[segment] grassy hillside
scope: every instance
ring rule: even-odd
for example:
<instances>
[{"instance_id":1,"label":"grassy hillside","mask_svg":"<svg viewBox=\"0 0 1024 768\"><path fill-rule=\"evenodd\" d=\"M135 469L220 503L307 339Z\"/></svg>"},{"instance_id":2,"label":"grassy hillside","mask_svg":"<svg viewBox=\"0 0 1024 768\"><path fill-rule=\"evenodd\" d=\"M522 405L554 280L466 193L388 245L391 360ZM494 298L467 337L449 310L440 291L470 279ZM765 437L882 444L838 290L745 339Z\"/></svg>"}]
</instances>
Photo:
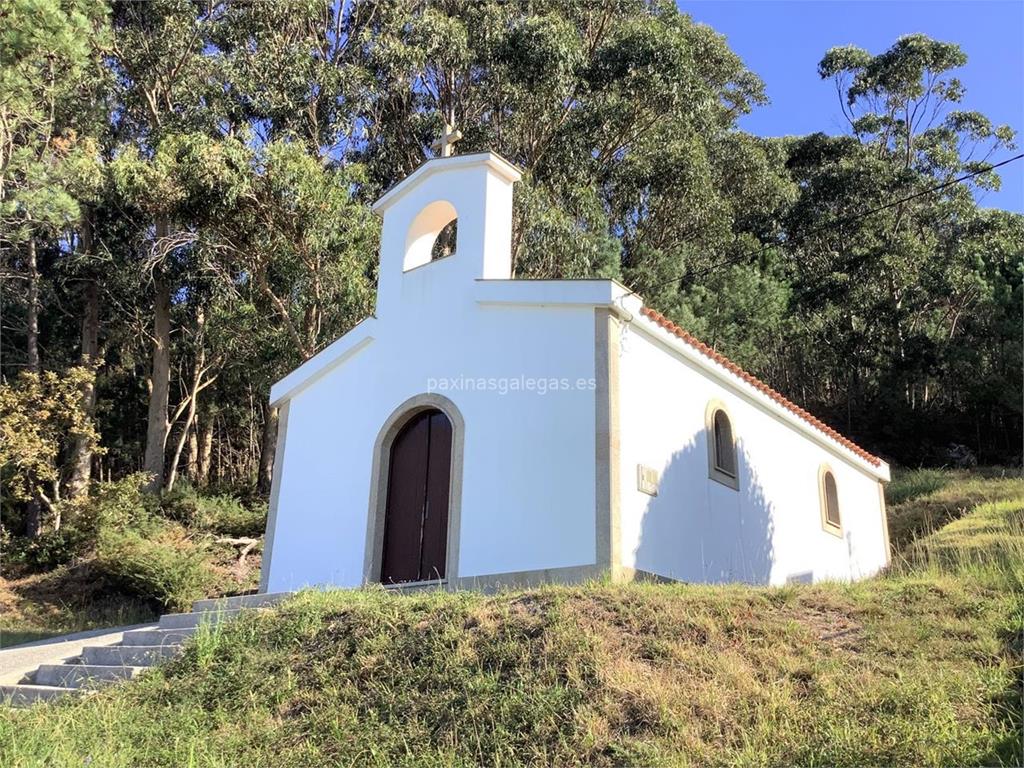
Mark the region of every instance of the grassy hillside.
<instances>
[{"instance_id":1,"label":"grassy hillside","mask_svg":"<svg viewBox=\"0 0 1024 768\"><path fill-rule=\"evenodd\" d=\"M576 588L555 587L491 596L435 593L401 596L379 590L302 594L277 610L253 612L228 627L200 634L183 658L132 683L82 702L0 713L0 765L235 765L258 766L441 764L949 765L1021 765L1021 630L1024 625L1024 482L954 475L945 485L908 491L893 511L913 530L891 573L862 583L772 588L594 584ZM937 493L952 498L959 488L972 495L971 508L933 534L925 534Z\"/></svg>"}]
</instances>

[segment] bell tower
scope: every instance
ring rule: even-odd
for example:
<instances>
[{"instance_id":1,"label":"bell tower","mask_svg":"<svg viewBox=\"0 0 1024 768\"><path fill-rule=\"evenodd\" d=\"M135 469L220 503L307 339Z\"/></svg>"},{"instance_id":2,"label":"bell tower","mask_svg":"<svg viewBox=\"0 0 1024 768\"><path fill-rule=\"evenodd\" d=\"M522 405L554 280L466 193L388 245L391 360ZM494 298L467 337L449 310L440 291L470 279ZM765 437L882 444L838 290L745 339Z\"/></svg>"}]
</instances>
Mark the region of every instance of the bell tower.
<instances>
[{"instance_id":1,"label":"bell tower","mask_svg":"<svg viewBox=\"0 0 1024 768\"><path fill-rule=\"evenodd\" d=\"M402 300L403 292L410 288L409 280L433 280L430 285L444 281L447 291L459 291L456 281L468 284L477 279L507 279L511 277L511 244L513 184L521 178L521 171L493 152L454 156L446 155L459 134L447 129L441 141L442 156L429 160L375 202L372 209L383 218L376 317L386 317ZM434 248L443 233L445 238L443 248Z\"/></svg>"}]
</instances>

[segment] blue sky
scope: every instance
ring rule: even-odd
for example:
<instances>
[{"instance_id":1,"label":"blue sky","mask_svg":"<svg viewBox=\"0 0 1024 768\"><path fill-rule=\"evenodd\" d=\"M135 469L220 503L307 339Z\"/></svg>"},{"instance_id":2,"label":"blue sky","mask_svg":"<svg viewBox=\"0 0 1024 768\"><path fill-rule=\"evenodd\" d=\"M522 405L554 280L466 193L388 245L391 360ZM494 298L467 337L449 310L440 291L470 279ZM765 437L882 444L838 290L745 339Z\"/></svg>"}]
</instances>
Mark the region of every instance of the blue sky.
<instances>
[{"instance_id":1,"label":"blue sky","mask_svg":"<svg viewBox=\"0 0 1024 768\"><path fill-rule=\"evenodd\" d=\"M856 2L796 0L676 0L680 9L725 35L730 46L765 83L771 103L740 119L740 127L758 135L776 136L816 132L841 133L847 129L832 82L819 80L816 66L827 49L837 45L854 44L874 54L884 51L901 35L920 32L939 40L958 43L968 56L968 64L955 72L968 90L961 108L983 112L996 124L1007 123L1019 133L1024 132L1024 3L1019 0L975 0L971 2L947 0L917 1L860 0ZM984 193L980 198L981 205L1024 211L1024 158L1003 168L1001 191ZM992 162L1020 153L1019 149L993 155ZM1018 147L1024 146L1024 136L1017 136Z\"/></svg>"}]
</instances>

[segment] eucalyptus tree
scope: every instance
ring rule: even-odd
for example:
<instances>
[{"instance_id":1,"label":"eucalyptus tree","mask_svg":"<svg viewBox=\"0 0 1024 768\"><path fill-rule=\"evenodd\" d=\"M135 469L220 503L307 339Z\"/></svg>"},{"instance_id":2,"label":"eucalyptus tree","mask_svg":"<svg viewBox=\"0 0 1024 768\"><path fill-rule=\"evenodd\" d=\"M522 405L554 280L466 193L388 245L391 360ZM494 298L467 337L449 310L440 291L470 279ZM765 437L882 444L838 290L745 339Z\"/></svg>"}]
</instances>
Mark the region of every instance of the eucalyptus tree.
<instances>
[{"instance_id":1,"label":"eucalyptus tree","mask_svg":"<svg viewBox=\"0 0 1024 768\"><path fill-rule=\"evenodd\" d=\"M209 48L215 67L213 74L221 94L218 109L224 113L227 135L247 135L249 143L257 145L284 138L299 142L312 157L336 157L345 148L355 127L347 96L355 87L356 71L345 63L349 42L343 14L347 4L321 0L281 0L277 2L226 3L209 30Z\"/></svg>"},{"instance_id":2,"label":"eucalyptus tree","mask_svg":"<svg viewBox=\"0 0 1024 768\"><path fill-rule=\"evenodd\" d=\"M345 154L355 122L348 101L357 74L346 59L350 39L342 5L316 0L291 0L279 4L232 4L219 19L212 39L222 85L224 111L231 116L231 134L249 149L250 184L233 209L224 209L209 233L221 246L229 279L242 278L294 351L282 365L289 366L308 358L363 317L370 307L377 227L365 206L354 199L354 191L367 183L363 167ZM351 24L355 10L346 17Z\"/></svg>"},{"instance_id":3,"label":"eucalyptus tree","mask_svg":"<svg viewBox=\"0 0 1024 768\"><path fill-rule=\"evenodd\" d=\"M574 277L595 274L620 275L643 292L653 287L651 276L680 270L683 262L708 258L729 236L728 205L722 200L711 146L745 112L764 99L762 85L712 29L692 22L671 3L627 0L597 4L568 2L470 2L450 1L412 6L400 2L353 3L346 19L348 59L362 71L354 103L363 132L352 141L350 155L368 164L369 195L397 181L423 161L445 120L462 130L461 153L493 148L527 171L515 199L514 266L520 276Z\"/></svg>"},{"instance_id":4,"label":"eucalyptus tree","mask_svg":"<svg viewBox=\"0 0 1024 768\"><path fill-rule=\"evenodd\" d=\"M236 318L251 310L264 319L249 334L261 342L236 348L234 365L247 373L240 380L225 368L217 390L257 388L262 395L259 485L268 490L276 436L277 411L266 406L265 393L273 380L312 355L364 317L371 308L378 226L363 202L354 199L354 191L366 183L362 168L347 152L357 128L350 98L362 73L348 61L351 39L344 12L348 5L317 0L290 0L278 3L229 3L211 29L209 50L214 60L228 136L242 141L250 151L251 186L232 210L225 210L205 234L216 246L220 274L237 297ZM221 417L251 422L253 415L244 409L221 410Z\"/></svg>"},{"instance_id":5,"label":"eucalyptus tree","mask_svg":"<svg viewBox=\"0 0 1024 768\"><path fill-rule=\"evenodd\" d=\"M956 405L945 396L959 388L947 376L943 360L961 341L963 315L979 298L974 286L976 252L968 243L978 211L971 191L998 185L998 176L987 164L1000 150L1013 147L1013 130L993 124L982 114L956 109L966 90L952 72L967 60L958 46L913 35L899 39L889 50L875 56L851 46L829 50L818 66L821 77L833 80L850 123L849 135L829 137L819 134L792 141L788 166L801 192L786 221L787 248L792 255L795 305L803 332L792 346L794 363L823 407L842 417L852 431L864 430L892 443L899 434L921 435L932 429L938 409ZM914 456L932 448L902 446ZM970 173L977 174L962 183L949 183Z\"/></svg>"},{"instance_id":6,"label":"eucalyptus tree","mask_svg":"<svg viewBox=\"0 0 1024 768\"><path fill-rule=\"evenodd\" d=\"M863 143L871 146L879 158L898 169L910 169L933 176L952 176L964 170L984 170L989 158L999 149L1012 143L1015 132L1008 126L996 126L982 113L954 108L963 100L967 88L952 72L967 63L967 56L958 45L934 40L923 34L912 34L900 38L886 51L875 56L853 45L830 49L821 61L818 70L821 78L833 80L852 134ZM998 176L984 172L971 183L983 185L998 185Z\"/></svg>"},{"instance_id":7,"label":"eucalyptus tree","mask_svg":"<svg viewBox=\"0 0 1024 768\"><path fill-rule=\"evenodd\" d=\"M147 163L157 156L161 144L183 135L219 135L223 117L214 107L218 102L211 58L205 54L210 29L222 9L216 2L202 3L185 0L156 0L144 3L128 1L113 3L114 42L110 63L119 83L119 100L114 127L122 139L121 164ZM144 235L149 245L149 259L144 266L152 281L152 355L144 469L151 478L149 489L160 489L164 476L169 425L168 412L171 384L171 320L172 298L176 293L172 276L182 273L189 251L179 246L189 241L190 222L181 218L186 201L173 184L161 183L163 168L153 168L150 187L129 186L126 193L137 192L132 202L148 214L150 225ZM122 170L121 177L146 175Z\"/></svg>"}]
</instances>

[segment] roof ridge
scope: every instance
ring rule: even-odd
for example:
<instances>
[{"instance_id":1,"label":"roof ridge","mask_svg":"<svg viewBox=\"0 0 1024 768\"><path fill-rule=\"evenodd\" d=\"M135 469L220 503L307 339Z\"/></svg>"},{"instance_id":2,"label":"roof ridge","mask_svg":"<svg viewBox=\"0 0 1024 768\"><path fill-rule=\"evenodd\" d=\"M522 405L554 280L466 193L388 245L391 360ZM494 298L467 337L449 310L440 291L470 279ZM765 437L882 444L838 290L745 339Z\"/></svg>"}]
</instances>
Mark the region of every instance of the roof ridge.
<instances>
[{"instance_id":1,"label":"roof ridge","mask_svg":"<svg viewBox=\"0 0 1024 768\"><path fill-rule=\"evenodd\" d=\"M722 366L839 444L875 467L882 465L881 459L862 448L787 398L779 392L748 372L732 361L692 335L655 310L645 306L641 308L641 313L660 327L668 331L706 357Z\"/></svg>"}]
</instances>

